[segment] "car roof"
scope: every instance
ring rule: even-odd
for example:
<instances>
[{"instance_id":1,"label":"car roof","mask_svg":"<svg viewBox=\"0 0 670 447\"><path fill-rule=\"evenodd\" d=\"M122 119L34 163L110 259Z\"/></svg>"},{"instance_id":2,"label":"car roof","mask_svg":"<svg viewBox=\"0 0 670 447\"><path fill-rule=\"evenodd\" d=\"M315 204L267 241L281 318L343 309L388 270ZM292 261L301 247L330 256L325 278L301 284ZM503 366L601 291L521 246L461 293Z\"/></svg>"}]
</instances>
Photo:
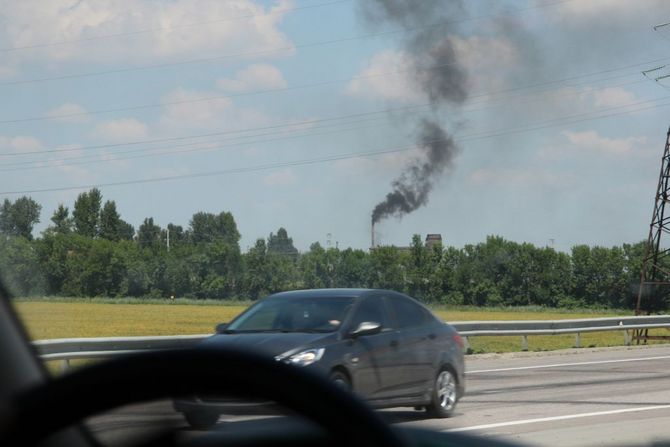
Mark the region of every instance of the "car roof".
<instances>
[{"instance_id":1,"label":"car roof","mask_svg":"<svg viewBox=\"0 0 670 447\"><path fill-rule=\"evenodd\" d=\"M331 288L329 289L310 289L290 291L282 292L273 294L267 297L268 298L295 299L321 297L352 297L357 298L371 293L381 291L378 289L350 288Z\"/></svg>"}]
</instances>

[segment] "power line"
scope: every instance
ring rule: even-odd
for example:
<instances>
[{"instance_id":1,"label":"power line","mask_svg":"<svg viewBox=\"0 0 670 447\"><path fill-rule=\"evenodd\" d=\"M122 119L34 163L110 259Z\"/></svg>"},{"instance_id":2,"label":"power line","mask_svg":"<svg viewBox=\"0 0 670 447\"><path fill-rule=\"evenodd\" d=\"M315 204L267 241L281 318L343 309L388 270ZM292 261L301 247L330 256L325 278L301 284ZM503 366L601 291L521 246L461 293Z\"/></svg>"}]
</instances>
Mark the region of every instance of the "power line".
<instances>
[{"instance_id":1,"label":"power line","mask_svg":"<svg viewBox=\"0 0 670 447\"><path fill-rule=\"evenodd\" d=\"M521 128L506 130L508 129L502 129L496 133L491 133L469 136L466 141L472 141L516 134L523 133L555 127L597 120L655 109L670 106L670 101L657 104L653 104L635 109L615 112L596 116L574 119L575 117L583 114L568 117L564 117L554 121L548 121L541 124L529 125ZM629 107L633 105L647 104L653 101L670 100L670 96L666 96L656 100L644 101L627 105L622 107ZM603 113L601 111L595 113Z\"/></svg>"},{"instance_id":2,"label":"power line","mask_svg":"<svg viewBox=\"0 0 670 447\"><path fill-rule=\"evenodd\" d=\"M209 151L215 151L243 145L264 143L344 132L367 129L386 124L384 123L367 126L333 130L328 132L314 133L315 129L320 129L343 125L358 124L365 122L377 121L386 117L382 115L361 120L337 122L324 124L320 126L313 126L306 129L296 129L296 131L304 131L308 133L258 140L248 140L252 138L275 135L281 132L272 132L250 135L233 136L225 140L192 142L165 147L154 147L115 152L113 158L99 159L99 154L87 154L79 156L43 161L30 161L0 164L0 172L8 172L68 166L83 165L104 163L151 157ZM488 107L467 110L463 112L477 112L500 106L500 104ZM160 150L151 153L126 157L118 157L118 155L141 153ZM611 109L589 111L579 116L584 116L589 114L606 112ZM601 89L594 89L584 92L574 92L569 96L587 94ZM549 121L573 119L576 115L566 117L556 118ZM248 141L224 144L232 140L247 139ZM629 107L636 103L616 107L615 109ZM543 98L535 98L524 103L537 101ZM190 148L181 150L169 150L183 147ZM87 160L78 162L69 162L73 160ZM646 82L643 80L632 82L633 83ZM612 88L610 85L602 88ZM631 82L618 85L627 85Z\"/></svg>"},{"instance_id":3,"label":"power line","mask_svg":"<svg viewBox=\"0 0 670 447\"><path fill-rule=\"evenodd\" d=\"M271 132L257 133L247 135L229 136L226 140L210 141L198 141L164 147L148 147L123 151L116 151L113 155L122 155L160 150L164 152L156 152L140 156L128 157L116 157L108 159L98 160L98 153L49 160L49 165L32 166L45 161L39 160L0 164L0 167L6 168L0 170L5 172L44 168L58 166L66 166L99 163L118 161L130 159L195 152L210 150L212 144L224 143L233 140L255 138L274 135L285 132L306 131L356 123L375 121L386 118L381 113L385 113L386 109L380 112L372 112L369 117L356 114L356 116L346 115L338 117L338 121L333 122L327 120L319 125L311 125L306 129L302 129L303 125L288 123L285 130L277 129L274 125ZM605 89L629 85L646 81L636 81L618 84L614 86L605 86L584 91L569 92L553 96L557 98L568 96L579 96ZM478 112L502 106L502 103L481 108L465 109L462 113ZM233 144L234 147L243 144L255 144L259 142L275 141L271 140L250 141ZM514 103L517 105L542 100L542 98L532 97L526 101ZM203 146L185 150L165 151L169 149L176 149L184 147L191 147L196 145ZM76 163L66 163L72 160L84 160L93 158L97 159L89 161ZM66 151L79 151L83 148L70 148ZM108 148L104 144L93 148ZM176 137L177 141L188 137ZM160 139L160 141L169 140L173 141L176 139ZM230 131L231 135L240 132ZM308 135L295 135L300 138ZM157 140L148 140L144 142L153 142ZM119 146L126 144L120 142ZM371 128L368 126L360 129ZM23 154L10 154L14 155L25 155ZM56 166L54 162L60 162ZM350 120L355 117L355 121ZM35 151L41 153L45 151Z\"/></svg>"},{"instance_id":4,"label":"power line","mask_svg":"<svg viewBox=\"0 0 670 447\"><path fill-rule=\"evenodd\" d=\"M0 157L9 157L39 154L72 152L84 150L91 150L145 144L149 144L183 140L188 139L235 134L263 130L306 126L318 123L340 120L350 118L356 118L379 114L384 114L393 112L404 111L426 108L430 107L430 104L425 104L415 105L391 108L359 113L342 115L325 118L307 120L296 122L291 122L267 126L223 131L185 136L144 140L121 143L119 143L85 146L74 148L66 148L36 151L28 151L20 153L0 153Z\"/></svg>"},{"instance_id":5,"label":"power line","mask_svg":"<svg viewBox=\"0 0 670 447\"><path fill-rule=\"evenodd\" d=\"M315 158L290 162L284 162L223 170L180 175L115 182L65 187L16 191L8 191L0 192L0 195L22 194L48 192L89 189L96 187L100 188L104 187L151 183L194 178L198 178L228 174L240 173L258 171L280 168L307 165L349 159L364 156L373 156L393 153L410 150L414 147L406 147L382 151L352 153L345 155Z\"/></svg>"},{"instance_id":6,"label":"power line","mask_svg":"<svg viewBox=\"0 0 670 447\"><path fill-rule=\"evenodd\" d=\"M345 83L363 79L381 77L409 72L414 70L407 69L359 76L345 79L329 80L286 87L245 92L174 101L170 101L117 108L103 109L84 112L78 112L63 114L38 116L5 120L0 120L0 124L12 124L28 122L44 121L93 115L157 108L166 106L207 102L240 97L299 90L341 83ZM638 67L670 59L666 57L649 61L626 65L569 77L509 88L494 92L487 92L471 96L470 99L485 96L515 92L521 90L553 85L579 79ZM418 69L424 71L435 70L455 63L454 62Z\"/></svg>"},{"instance_id":7,"label":"power line","mask_svg":"<svg viewBox=\"0 0 670 447\"><path fill-rule=\"evenodd\" d=\"M550 7L577 0L563 0L557 2L542 4L498 14L493 14L453 20L444 21L425 26L408 29L399 29L381 32L363 34L356 36L278 47L272 49L247 52L241 52L207 58L202 58L131 67L65 75L32 79L0 82L0 86L7 85L17 85L62 80L106 75L165 68L194 64L209 63L229 59L253 56L259 56L306 48L328 45L371 38L388 36L444 26L457 23L482 20L508 15L514 15L541 8Z\"/></svg>"},{"instance_id":8,"label":"power line","mask_svg":"<svg viewBox=\"0 0 670 447\"><path fill-rule=\"evenodd\" d=\"M28 122L54 120L59 119L101 114L156 108L167 106L205 102L271 93L285 92L318 87L335 84L351 82L358 80L400 74L414 71L418 69L406 69L387 72L377 73L333 80L329 80L292 86L221 95L198 98L132 106L99 110L52 115L48 115L7 120L0 120L0 124L7 124ZM427 68L419 68L418 71L426 71L435 70L447 66L456 64L456 62L450 62Z\"/></svg>"},{"instance_id":9,"label":"power line","mask_svg":"<svg viewBox=\"0 0 670 447\"><path fill-rule=\"evenodd\" d=\"M0 168L0 172L10 172L39 169L105 163L116 162L151 157L170 155L176 155L188 153L218 151L246 145L267 143L300 138L321 136L368 129L387 124L385 123L379 123L375 125L358 126L321 132L317 132L256 140L219 145L214 142L206 142L207 146L173 151L167 151L143 154L133 156L91 160L68 163L70 159L52 160L41 163L50 163L40 166L35 166L8 168ZM59 161L66 163L53 163ZM40 163L38 162L28 162L31 163ZM88 156L96 156L97 154ZM372 120L379 120L377 118Z\"/></svg>"},{"instance_id":10,"label":"power line","mask_svg":"<svg viewBox=\"0 0 670 447\"><path fill-rule=\"evenodd\" d=\"M319 126L310 126L305 129L297 128L293 130L289 128L284 131L279 131L260 133L249 135L232 136L222 140L189 142L182 144L168 146L148 147L123 151L115 151L113 155L119 155L137 153L159 150L175 149L200 145L208 145L203 150L209 147L213 144L224 143L230 141L255 138L280 134L287 132L311 131L317 129L329 128L335 126L354 124L359 124L363 122L376 121L386 118L383 116L379 116L361 120L338 122L326 124ZM53 159L50 161L62 161L86 159L93 157L98 157L100 153L93 153L70 157L65 157L58 159ZM23 162L7 163L0 164L1 167L23 166L41 162L43 160L32 160ZM243 141L238 144L252 144L258 141ZM182 151L169 152L172 153L181 153ZM301 126L292 126L296 128ZM182 152L189 152L187 150Z\"/></svg>"},{"instance_id":11,"label":"power line","mask_svg":"<svg viewBox=\"0 0 670 447\"><path fill-rule=\"evenodd\" d=\"M143 184L217 176L231 174L252 172L275 169L283 167L293 167L324 163L362 157L373 157L388 154L408 151L415 149L415 145L377 151L361 152L299 160L288 162L282 162L223 170L133 180L63 187L12 191L1 191L0 195L31 194L37 193L65 191L107 187L122 186L137 184ZM670 106L670 102L651 105L630 110L611 113L564 122L545 123L537 126L507 130L503 130L497 133L491 133L487 135L476 135L455 139L457 143L492 138L514 134L523 133L558 126L596 120L664 107ZM445 140L435 140L425 143L428 144ZM648 100L630 105L648 103ZM670 99L670 95L660 99Z\"/></svg>"}]
</instances>

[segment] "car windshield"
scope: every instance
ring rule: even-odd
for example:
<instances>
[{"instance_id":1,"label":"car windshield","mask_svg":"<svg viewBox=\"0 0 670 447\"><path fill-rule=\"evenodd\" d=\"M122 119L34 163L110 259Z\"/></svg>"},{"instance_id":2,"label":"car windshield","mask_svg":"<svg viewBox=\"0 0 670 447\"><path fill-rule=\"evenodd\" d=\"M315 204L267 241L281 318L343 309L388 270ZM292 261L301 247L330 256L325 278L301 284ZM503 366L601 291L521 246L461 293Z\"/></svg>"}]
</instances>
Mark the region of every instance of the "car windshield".
<instances>
[{"instance_id":1,"label":"car windshield","mask_svg":"<svg viewBox=\"0 0 670 447\"><path fill-rule=\"evenodd\" d=\"M353 299L346 297L316 297L312 298L288 299L277 298L264 300L252 307L232 322L226 329L227 333L248 332L332 332L338 329L346 317Z\"/></svg>"},{"instance_id":2,"label":"car windshield","mask_svg":"<svg viewBox=\"0 0 670 447\"><path fill-rule=\"evenodd\" d=\"M531 445L622 445L670 442L670 207L670 16L668 0L0 0L0 278L47 374L57 377L134 352L214 346L249 351L311 372L355 393L393 426L469 433ZM273 423L241 404L228 408L217 398L193 395L181 402L165 401L101 415L87 424L102 441L132 438L167 420L189 436L207 428L247 428L260 432ZM14 363L3 358L0 336L0 383Z\"/></svg>"}]
</instances>

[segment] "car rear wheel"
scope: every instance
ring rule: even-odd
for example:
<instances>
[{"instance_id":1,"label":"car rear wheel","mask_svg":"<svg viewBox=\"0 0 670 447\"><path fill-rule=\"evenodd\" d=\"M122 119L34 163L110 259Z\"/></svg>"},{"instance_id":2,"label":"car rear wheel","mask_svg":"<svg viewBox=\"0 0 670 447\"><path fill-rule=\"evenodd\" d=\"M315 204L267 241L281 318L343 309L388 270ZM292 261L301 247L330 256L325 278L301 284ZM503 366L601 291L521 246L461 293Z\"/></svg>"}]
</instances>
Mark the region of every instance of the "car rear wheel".
<instances>
[{"instance_id":1,"label":"car rear wheel","mask_svg":"<svg viewBox=\"0 0 670 447\"><path fill-rule=\"evenodd\" d=\"M443 369L437 374L432 391L431 403L426 406L427 413L430 417L437 418L444 418L453 417L457 401L457 385L456 380L452 372L447 369Z\"/></svg>"},{"instance_id":2,"label":"car rear wheel","mask_svg":"<svg viewBox=\"0 0 670 447\"><path fill-rule=\"evenodd\" d=\"M190 411L184 413L184 416L189 425L193 428L199 430L205 430L210 428L214 426L217 422L219 418L219 414L214 412L200 411Z\"/></svg>"},{"instance_id":3,"label":"car rear wheel","mask_svg":"<svg viewBox=\"0 0 670 447\"><path fill-rule=\"evenodd\" d=\"M340 388L347 391L351 391L352 389L351 383L347 375L340 371L335 370L331 373L329 377L330 381Z\"/></svg>"}]
</instances>

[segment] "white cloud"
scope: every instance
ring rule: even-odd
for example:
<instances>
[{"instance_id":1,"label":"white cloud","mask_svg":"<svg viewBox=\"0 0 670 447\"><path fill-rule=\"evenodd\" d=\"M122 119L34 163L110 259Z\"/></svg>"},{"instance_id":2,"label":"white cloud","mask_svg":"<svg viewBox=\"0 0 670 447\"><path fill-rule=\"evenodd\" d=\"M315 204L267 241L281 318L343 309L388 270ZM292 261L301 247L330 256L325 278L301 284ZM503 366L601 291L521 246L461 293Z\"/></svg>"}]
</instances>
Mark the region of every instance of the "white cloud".
<instances>
[{"instance_id":1,"label":"white cloud","mask_svg":"<svg viewBox=\"0 0 670 447\"><path fill-rule=\"evenodd\" d=\"M595 106L598 107L617 107L633 103L636 99L635 94L620 87L613 87L591 92L591 97Z\"/></svg>"},{"instance_id":2,"label":"white cloud","mask_svg":"<svg viewBox=\"0 0 670 447\"><path fill-rule=\"evenodd\" d=\"M146 0L140 3L133 0L94 0L83 2L68 0L23 0L16 2L3 2L2 15L4 24L0 29L0 47L7 48L37 46L29 51L18 51L10 53L13 63L31 62L49 66L56 62L68 62L75 61L114 64L121 62L144 62L148 59L191 57L195 54L209 54L213 55L265 51L277 48L292 47L291 40L277 28L285 15L282 11L294 5L290 0L278 0L270 8L251 0L203 0L196 2L189 0ZM73 44L39 46L44 44L82 40L94 39ZM106 39L95 39L95 37L136 32L130 35Z\"/></svg>"},{"instance_id":3,"label":"white cloud","mask_svg":"<svg viewBox=\"0 0 670 447\"><path fill-rule=\"evenodd\" d=\"M78 104L72 103L66 103L48 112L47 115L57 121L71 123L81 123L89 121L90 117L84 107Z\"/></svg>"},{"instance_id":4,"label":"white cloud","mask_svg":"<svg viewBox=\"0 0 670 447\"><path fill-rule=\"evenodd\" d=\"M520 187L526 188L533 187L565 187L567 183L573 180L569 175L559 175L538 169L531 169L527 168L521 169L499 168L482 168L475 170L469 174L468 178L470 183L476 186Z\"/></svg>"},{"instance_id":5,"label":"white cloud","mask_svg":"<svg viewBox=\"0 0 670 447\"><path fill-rule=\"evenodd\" d=\"M8 137L0 136L0 148L10 153L21 153L30 152L42 149L44 146L39 139L29 136L20 136Z\"/></svg>"},{"instance_id":6,"label":"white cloud","mask_svg":"<svg viewBox=\"0 0 670 447\"><path fill-rule=\"evenodd\" d=\"M69 164L69 158L75 158L86 154L81 144L68 144L59 146L55 149L58 151L68 151L61 154L56 154L43 161L39 162L38 166L47 166L49 172L57 171L70 181L74 183L92 183L99 180L92 170L86 167L74 164ZM37 172L47 172L46 170ZM72 162L76 163L77 161Z\"/></svg>"},{"instance_id":7,"label":"white cloud","mask_svg":"<svg viewBox=\"0 0 670 447\"><path fill-rule=\"evenodd\" d=\"M284 186L296 183L296 177L293 170L287 168L272 173L267 175L263 179L266 185L271 186Z\"/></svg>"},{"instance_id":8,"label":"white cloud","mask_svg":"<svg viewBox=\"0 0 670 447\"><path fill-rule=\"evenodd\" d=\"M120 142L140 139L146 137L148 133L147 125L133 118L121 118L123 119L112 120L100 123L95 127L94 134L107 140L111 141Z\"/></svg>"},{"instance_id":9,"label":"white cloud","mask_svg":"<svg viewBox=\"0 0 670 447\"><path fill-rule=\"evenodd\" d=\"M582 157L593 156L610 159L620 164L623 159L630 160L640 158L647 158L651 157L655 159L658 157L658 150L649 146L647 137L641 136L622 138L613 138L605 137L595 130L577 132L573 131L562 131L563 138L558 142L542 148L537 151L536 161L543 164L564 160L576 161Z\"/></svg>"},{"instance_id":10,"label":"white cloud","mask_svg":"<svg viewBox=\"0 0 670 447\"><path fill-rule=\"evenodd\" d=\"M179 88L162 97L162 102L174 104L164 105L159 125L164 132L175 132L179 130L198 129L219 129L226 128L230 129L252 127L265 124L269 121L263 114L253 109L236 107L230 98L217 98L222 95L217 92L196 91Z\"/></svg>"},{"instance_id":11,"label":"white cloud","mask_svg":"<svg viewBox=\"0 0 670 447\"><path fill-rule=\"evenodd\" d=\"M649 1L644 2L644 7L639 2L627 0L596 0L588 1L580 0L578 1L569 1L561 3L557 8L559 15L588 19L601 18L603 14L623 16L640 13L640 10L653 8L659 6L664 6L663 0Z\"/></svg>"},{"instance_id":12,"label":"white cloud","mask_svg":"<svg viewBox=\"0 0 670 447\"><path fill-rule=\"evenodd\" d=\"M374 55L367 67L351 80L346 89L347 93L353 96L368 97L380 97L386 99L407 102L414 102L422 100L423 95L412 79L410 71L414 61L404 53L397 51L386 50Z\"/></svg>"},{"instance_id":13,"label":"white cloud","mask_svg":"<svg viewBox=\"0 0 670 447\"><path fill-rule=\"evenodd\" d=\"M255 90L264 90L284 88L287 84L280 70L274 66L269 64L254 64L242 70L237 71L234 78L222 78L217 81L217 86L224 90L236 92L243 92Z\"/></svg>"},{"instance_id":14,"label":"white cloud","mask_svg":"<svg viewBox=\"0 0 670 447\"><path fill-rule=\"evenodd\" d=\"M184 127L195 128L213 128L226 122L222 118L231 114L233 109L233 104L231 99L227 98L195 102L179 102L186 101L191 101L210 97L215 95L179 88L169 93L163 97L163 102L172 103L163 107L163 114L161 118L161 124L166 128Z\"/></svg>"},{"instance_id":15,"label":"white cloud","mask_svg":"<svg viewBox=\"0 0 670 447\"><path fill-rule=\"evenodd\" d=\"M0 62L0 79L8 79L16 75L17 71L17 69L14 65L7 61L2 61L4 62Z\"/></svg>"},{"instance_id":16,"label":"white cloud","mask_svg":"<svg viewBox=\"0 0 670 447\"><path fill-rule=\"evenodd\" d=\"M603 137L597 131L591 130L590 131L578 132L567 131L563 133L570 143L571 143L580 151L586 151L612 155L627 155L631 154L647 142L647 137L611 138Z\"/></svg>"}]
</instances>

